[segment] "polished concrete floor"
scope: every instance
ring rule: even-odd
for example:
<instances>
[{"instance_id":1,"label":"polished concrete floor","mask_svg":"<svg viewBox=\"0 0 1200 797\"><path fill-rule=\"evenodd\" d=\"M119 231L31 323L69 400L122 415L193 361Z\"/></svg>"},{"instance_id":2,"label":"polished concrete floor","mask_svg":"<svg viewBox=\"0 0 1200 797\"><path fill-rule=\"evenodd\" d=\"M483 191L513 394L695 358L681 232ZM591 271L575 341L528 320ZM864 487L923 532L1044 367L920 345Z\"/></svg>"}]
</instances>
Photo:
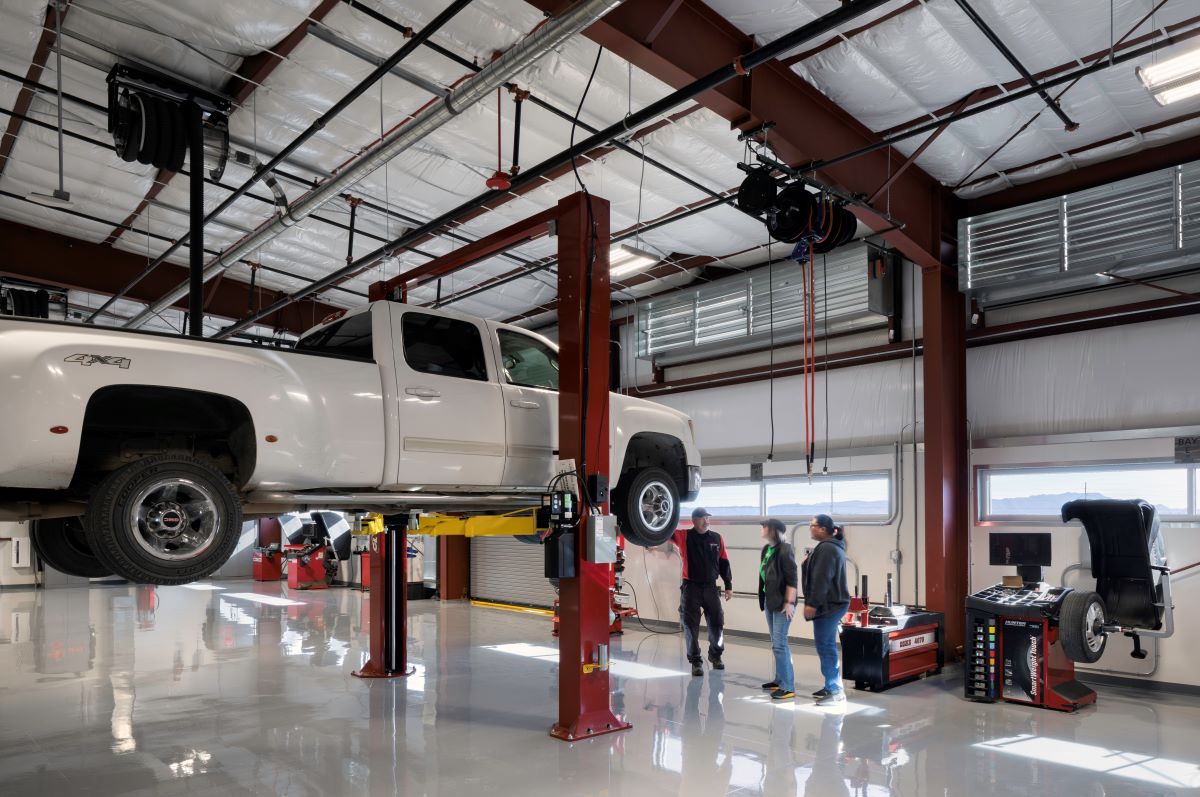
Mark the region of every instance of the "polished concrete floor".
<instances>
[{"instance_id":1,"label":"polished concrete floor","mask_svg":"<svg viewBox=\"0 0 1200 797\"><path fill-rule=\"evenodd\" d=\"M364 597L351 590L293 593L275 584L231 581L174 588L101 587L0 593L0 795L428 795L972 795L1169 795L1200 793L1200 699L1104 688L1097 706L1071 716L1010 705L978 705L960 699L958 681L948 674L878 695L854 693L844 709L818 709L807 700L771 705L758 689L770 666L769 650L757 643L730 640L726 672L687 676L679 637L631 631L613 645L615 705L633 724L632 730L568 746L546 735L556 712L557 661L547 618L457 604L412 603L410 656L417 672L407 680L366 682L350 677L366 647ZM817 686L817 664L810 648L795 650L799 683L806 693Z\"/></svg>"}]
</instances>

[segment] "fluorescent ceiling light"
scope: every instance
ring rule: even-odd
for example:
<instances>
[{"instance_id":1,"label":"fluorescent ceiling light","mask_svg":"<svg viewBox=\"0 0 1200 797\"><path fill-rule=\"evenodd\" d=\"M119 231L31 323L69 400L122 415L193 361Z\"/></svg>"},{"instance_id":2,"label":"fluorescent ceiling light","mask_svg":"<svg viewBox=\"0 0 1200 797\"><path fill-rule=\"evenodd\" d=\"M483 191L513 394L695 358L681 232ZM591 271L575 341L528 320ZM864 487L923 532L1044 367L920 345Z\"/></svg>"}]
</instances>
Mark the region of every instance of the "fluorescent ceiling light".
<instances>
[{"instance_id":1,"label":"fluorescent ceiling light","mask_svg":"<svg viewBox=\"0 0 1200 797\"><path fill-rule=\"evenodd\" d=\"M610 263L610 278L614 279L631 275L643 271L661 260L659 257L627 245L621 244L611 248L609 253Z\"/></svg>"},{"instance_id":2,"label":"fluorescent ceiling light","mask_svg":"<svg viewBox=\"0 0 1200 797\"><path fill-rule=\"evenodd\" d=\"M1200 95L1200 50L1194 50L1150 66L1136 68L1136 74L1143 84L1159 104L1164 105Z\"/></svg>"}]
</instances>

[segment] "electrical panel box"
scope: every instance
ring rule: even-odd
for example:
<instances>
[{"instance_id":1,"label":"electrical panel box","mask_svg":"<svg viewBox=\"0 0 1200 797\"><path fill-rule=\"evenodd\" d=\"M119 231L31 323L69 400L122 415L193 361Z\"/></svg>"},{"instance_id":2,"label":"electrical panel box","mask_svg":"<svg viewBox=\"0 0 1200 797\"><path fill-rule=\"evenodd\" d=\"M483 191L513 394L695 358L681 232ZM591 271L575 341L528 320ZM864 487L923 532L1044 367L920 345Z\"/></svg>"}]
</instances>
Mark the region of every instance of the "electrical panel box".
<instances>
[{"instance_id":1,"label":"electrical panel box","mask_svg":"<svg viewBox=\"0 0 1200 797\"><path fill-rule=\"evenodd\" d=\"M558 536L547 539L543 545L544 561L544 577L549 578L573 578L577 576L576 561L576 535L572 533L564 533Z\"/></svg>"},{"instance_id":2,"label":"electrical panel box","mask_svg":"<svg viewBox=\"0 0 1200 797\"><path fill-rule=\"evenodd\" d=\"M899 269L895 258L882 250L871 248L869 254L867 288L868 286L868 312L889 317L896 314L896 296L899 285L897 274Z\"/></svg>"},{"instance_id":3,"label":"electrical panel box","mask_svg":"<svg viewBox=\"0 0 1200 797\"><path fill-rule=\"evenodd\" d=\"M32 567L32 559L30 542L28 538L17 537L13 537L11 543L11 566L14 568L25 568Z\"/></svg>"},{"instance_id":4,"label":"electrical panel box","mask_svg":"<svg viewBox=\"0 0 1200 797\"><path fill-rule=\"evenodd\" d=\"M586 561L599 564L612 564L617 562L617 532L615 516L607 515L592 515L587 518L585 540L585 557Z\"/></svg>"}]
</instances>

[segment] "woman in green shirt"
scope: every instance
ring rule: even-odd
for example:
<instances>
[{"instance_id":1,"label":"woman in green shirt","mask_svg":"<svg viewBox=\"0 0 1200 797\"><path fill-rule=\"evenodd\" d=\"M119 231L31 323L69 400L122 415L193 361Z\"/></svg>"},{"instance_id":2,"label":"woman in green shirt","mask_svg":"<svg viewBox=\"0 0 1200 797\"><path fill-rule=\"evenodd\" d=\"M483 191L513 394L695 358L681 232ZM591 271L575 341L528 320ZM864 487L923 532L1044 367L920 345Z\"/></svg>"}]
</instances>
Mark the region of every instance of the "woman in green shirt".
<instances>
[{"instance_id":1,"label":"woman in green shirt","mask_svg":"<svg viewBox=\"0 0 1200 797\"><path fill-rule=\"evenodd\" d=\"M773 700L794 699L794 673L787 630L795 613L798 583L797 565L792 546L785 541L786 527L779 519L769 518L762 521L762 537L766 543L761 551L758 593L760 607L765 613L775 661L775 678L761 686L770 691Z\"/></svg>"}]
</instances>

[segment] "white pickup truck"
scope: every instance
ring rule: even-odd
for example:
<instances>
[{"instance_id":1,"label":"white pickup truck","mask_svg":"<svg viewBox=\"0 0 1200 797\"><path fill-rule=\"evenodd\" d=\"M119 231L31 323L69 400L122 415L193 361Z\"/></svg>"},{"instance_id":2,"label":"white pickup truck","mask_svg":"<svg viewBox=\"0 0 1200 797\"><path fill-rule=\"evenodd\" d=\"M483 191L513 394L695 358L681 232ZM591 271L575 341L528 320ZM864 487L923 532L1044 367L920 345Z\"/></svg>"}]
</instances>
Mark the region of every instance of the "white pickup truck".
<instances>
[{"instance_id":1,"label":"white pickup truck","mask_svg":"<svg viewBox=\"0 0 1200 797\"><path fill-rule=\"evenodd\" d=\"M555 344L527 330L463 315L388 302L375 302L324 322L303 336L293 350L39 321L0 319L0 520L30 520L33 543L48 564L69 574L96 577L113 574L139 583L178 584L208 576L228 559L239 540L243 518L307 509L492 511L536 503L553 475L557 458L558 368ZM691 422L684 414L654 403L614 393L610 413L612 508L628 541L659 545L674 532L681 500L693 500L700 487L700 466Z\"/></svg>"}]
</instances>

